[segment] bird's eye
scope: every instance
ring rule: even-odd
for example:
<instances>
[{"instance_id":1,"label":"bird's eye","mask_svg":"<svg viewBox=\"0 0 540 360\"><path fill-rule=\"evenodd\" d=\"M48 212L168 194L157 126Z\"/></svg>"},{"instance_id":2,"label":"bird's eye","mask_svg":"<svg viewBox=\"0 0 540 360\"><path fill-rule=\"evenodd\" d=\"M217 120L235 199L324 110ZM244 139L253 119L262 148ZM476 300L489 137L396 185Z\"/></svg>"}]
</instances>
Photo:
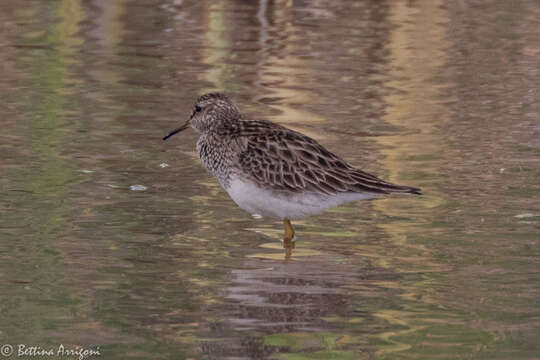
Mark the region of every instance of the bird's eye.
<instances>
[{"instance_id":1,"label":"bird's eye","mask_svg":"<svg viewBox=\"0 0 540 360\"><path fill-rule=\"evenodd\" d=\"M200 106L196 105L195 108L195 112L200 112L202 109Z\"/></svg>"}]
</instances>

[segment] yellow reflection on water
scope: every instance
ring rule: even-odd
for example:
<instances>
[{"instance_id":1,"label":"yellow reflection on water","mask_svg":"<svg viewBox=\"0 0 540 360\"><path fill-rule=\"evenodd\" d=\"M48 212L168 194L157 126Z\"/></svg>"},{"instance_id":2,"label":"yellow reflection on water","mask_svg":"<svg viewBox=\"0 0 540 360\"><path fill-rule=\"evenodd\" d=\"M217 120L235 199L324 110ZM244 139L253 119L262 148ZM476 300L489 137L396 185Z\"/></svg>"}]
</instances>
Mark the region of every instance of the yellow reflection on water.
<instances>
[{"instance_id":1,"label":"yellow reflection on water","mask_svg":"<svg viewBox=\"0 0 540 360\"><path fill-rule=\"evenodd\" d=\"M410 131L404 131L405 135L382 136L373 138L380 145L383 157L381 161L389 173L388 180L406 185L419 186L414 180L420 177L410 175L416 172L433 173L437 171L437 162L422 161L422 169L410 169L416 163L405 160L413 156L432 156L444 151L444 143L437 133L435 127L449 120L451 113L437 101L439 90L432 79L445 71L447 41L446 36L448 15L442 1L425 0L412 3L402 2L390 2L389 22L396 27L390 34L388 47L390 66L389 76L392 80L386 82L384 86L399 90L399 93L383 96L387 107L383 121ZM386 354L410 349L412 344L394 339L412 333L416 333L424 328L413 307L436 303L427 290L431 284L423 277L418 282L405 286L400 282L378 282L377 285L388 288L397 287L404 292L399 296L413 305L404 305L403 310L384 309L376 311L375 316L388 322L393 330L381 333L377 336L387 344L377 349L377 355L381 356ZM400 253L406 256L380 257L377 262L380 266L390 267L399 272L426 272L443 270L442 266L430 255L430 250L420 244L413 244L408 241L408 234L415 231L409 222L398 220L378 224L388 235L390 241L401 249ZM414 211L414 207L435 207L440 205L443 200L432 194L417 198L388 198L374 201L374 208L379 212L389 217L394 216L398 217ZM429 189L422 189L426 194Z\"/></svg>"},{"instance_id":2,"label":"yellow reflection on water","mask_svg":"<svg viewBox=\"0 0 540 360\"><path fill-rule=\"evenodd\" d=\"M201 90L202 93L215 91L232 92L245 91L245 86L238 78L238 74L242 65L234 64L236 60L240 59L241 53L234 47L238 34L242 34L246 29L231 21L230 16L234 11L231 2L221 0L216 1L205 1L204 4L205 23L202 52L202 62L210 67L202 73L199 78L204 81L210 82L212 85Z\"/></svg>"},{"instance_id":3,"label":"yellow reflection on water","mask_svg":"<svg viewBox=\"0 0 540 360\"><path fill-rule=\"evenodd\" d=\"M319 123L327 120L314 113L300 108L292 104L314 103L314 99L311 93L303 88L306 78L312 77L312 66L298 55L301 51L300 40L296 34L301 32L294 23L294 15L291 1L279 1L271 7L266 6L266 2L262 0L259 4L260 9L257 15L260 21L259 42L260 49L257 53L258 59L255 69L257 76L254 85L262 89L254 89L255 93L264 88L265 94L253 97L256 101L268 96L280 99L284 99L270 105L273 109L278 110L276 115L270 116L270 120L284 124L292 124L293 129L297 124L310 123ZM237 78L239 66L230 62L239 56L238 51L234 51L234 43L238 33L243 31L228 20L228 11L231 4L225 1L205 2L207 24L204 35L205 46L202 51L203 62L211 67L201 75L201 80L205 80L211 83L211 87L204 89L204 92L217 90L226 92L244 90L244 86ZM278 49L271 49L266 40L270 26L268 20L271 16L274 24L272 30L281 34L287 34L289 40ZM319 138L325 137L324 133L311 133L303 129L295 128L307 134Z\"/></svg>"},{"instance_id":4,"label":"yellow reflection on water","mask_svg":"<svg viewBox=\"0 0 540 360\"><path fill-rule=\"evenodd\" d=\"M439 94L436 85L428 80L443 72L446 61L445 50L447 46L445 22L449 16L441 1L430 1L426 0L413 3L392 2L389 20L397 28L391 33L388 46L391 78L385 85L402 91L398 94L386 95L384 99L387 105L386 114L383 118L385 122L410 130L404 135L380 136L373 139L381 145L383 157L381 161L389 172L387 178L391 181L408 185L419 186L413 179L404 179L400 176L416 171L410 169L415 163L403 161L410 156L439 154L443 150L444 143L435 130L435 126L443 122L449 121L450 115L447 109L434 99ZM428 193L427 189L422 190L427 194L417 198L387 198L374 201L374 208L387 216L402 216L407 207L420 206L431 208L441 205L441 199ZM406 235L409 231L410 224L402 221L394 221L379 225L391 236L394 243L401 246L412 246L429 256L427 249L421 246L409 244ZM437 163L422 162L422 171L437 172ZM419 113L436 115L439 123L435 122L432 117L419 116ZM429 36L418 36L421 34L429 34ZM404 204L401 208L400 202Z\"/></svg>"},{"instance_id":5,"label":"yellow reflection on water","mask_svg":"<svg viewBox=\"0 0 540 360\"><path fill-rule=\"evenodd\" d=\"M283 124L316 138L324 138L325 134L321 132L314 133L303 128L295 128L295 124L319 123L325 122L327 120L312 112L300 108L293 104L307 104L316 103L313 93L305 88L306 79L313 78L313 67L308 60L299 56L302 52L302 43L306 41L298 36L303 32L294 22L294 11L291 1L279 1L270 9L265 6L266 1L260 2L259 20L261 24L260 31L261 59L258 65L258 84L266 91L270 90L271 94L265 94L260 97L268 96L283 99L272 104L272 108L278 110L277 115L270 115L270 120ZM274 25L273 31L287 36L287 40L278 50L269 48L268 42L264 41L269 28L267 18L272 18Z\"/></svg>"},{"instance_id":6,"label":"yellow reflection on water","mask_svg":"<svg viewBox=\"0 0 540 360\"><path fill-rule=\"evenodd\" d=\"M425 1L415 2L414 6L401 2L392 3L390 20L397 28L391 33L388 46L390 65L390 80L384 84L388 87L401 90L399 94L385 95L384 100L388 107L383 120L391 124L412 130L401 136L381 136L373 139L382 145L383 162L390 173L390 180L401 181L396 175L410 172L409 167L411 163L402 161L409 156L428 155L439 154L444 144L434 130L440 124L449 121L450 115L446 107L436 100L439 92L433 78L445 72L446 55L445 49L449 46L446 37L446 28L443 24L447 21L448 16L440 1ZM436 170L432 168L423 171ZM424 161L423 166L429 164Z\"/></svg>"}]
</instances>

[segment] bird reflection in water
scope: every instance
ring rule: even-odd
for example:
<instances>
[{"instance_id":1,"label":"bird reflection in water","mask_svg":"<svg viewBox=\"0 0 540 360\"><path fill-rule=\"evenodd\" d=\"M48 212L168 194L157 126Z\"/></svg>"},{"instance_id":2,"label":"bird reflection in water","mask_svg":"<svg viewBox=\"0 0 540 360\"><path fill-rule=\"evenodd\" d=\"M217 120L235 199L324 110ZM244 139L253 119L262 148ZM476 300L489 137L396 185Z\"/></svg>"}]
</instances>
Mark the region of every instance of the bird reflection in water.
<instances>
[{"instance_id":1,"label":"bird reflection in water","mask_svg":"<svg viewBox=\"0 0 540 360\"><path fill-rule=\"evenodd\" d=\"M295 249L295 242L294 240L285 238L283 241L283 247L285 250L285 261L290 261L292 258L293 249Z\"/></svg>"}]
</instances>

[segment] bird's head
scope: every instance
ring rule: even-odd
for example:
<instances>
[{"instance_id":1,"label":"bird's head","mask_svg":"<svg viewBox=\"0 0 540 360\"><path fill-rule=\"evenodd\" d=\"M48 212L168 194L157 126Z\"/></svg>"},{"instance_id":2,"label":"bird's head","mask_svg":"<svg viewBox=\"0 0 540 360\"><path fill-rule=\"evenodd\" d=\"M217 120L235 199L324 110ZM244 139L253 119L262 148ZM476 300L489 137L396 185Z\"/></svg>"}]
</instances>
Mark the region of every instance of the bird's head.
<instances>
[{"instance_id":1,"label":"bird's head","mask_svg":"<svg viewBox=\"0 0 540 360\"><path fill-rule=\"evenodd\" d=\"M222 124L228 122L235 121L241 118L241 115L238 108L222 93L209 93L199 97L188 120L180 127L172 131L162 139L165 140L173 135L186 129L190 126L202 134L218 128Z\"/></svg>"}]
</instances>

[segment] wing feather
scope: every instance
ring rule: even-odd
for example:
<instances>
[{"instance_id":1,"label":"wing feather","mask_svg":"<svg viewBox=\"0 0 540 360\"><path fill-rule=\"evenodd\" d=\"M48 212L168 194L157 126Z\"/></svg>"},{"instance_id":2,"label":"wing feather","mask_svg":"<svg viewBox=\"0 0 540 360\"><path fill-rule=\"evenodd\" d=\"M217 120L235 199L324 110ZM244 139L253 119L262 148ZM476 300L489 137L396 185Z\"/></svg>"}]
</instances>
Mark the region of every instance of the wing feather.
<instances>
[{"instance_id":1,"label":"wing feather","mask_svg":"<svg viewBox=\"0 0 540 360\"><path fill-rule=\"evenodd\" d=\"M252 121L242 120L222 131L222 136L229 136L237 140L240 147L237 164L238 171L251 177L254 181L277 190L302 191L311 191L320 192L330 195L346 192L378 193L401 192L419 193L419 189L388 183L370 174L353 167L312 139L305 135L268 121Z\"/></svg>"}]
</instances>

